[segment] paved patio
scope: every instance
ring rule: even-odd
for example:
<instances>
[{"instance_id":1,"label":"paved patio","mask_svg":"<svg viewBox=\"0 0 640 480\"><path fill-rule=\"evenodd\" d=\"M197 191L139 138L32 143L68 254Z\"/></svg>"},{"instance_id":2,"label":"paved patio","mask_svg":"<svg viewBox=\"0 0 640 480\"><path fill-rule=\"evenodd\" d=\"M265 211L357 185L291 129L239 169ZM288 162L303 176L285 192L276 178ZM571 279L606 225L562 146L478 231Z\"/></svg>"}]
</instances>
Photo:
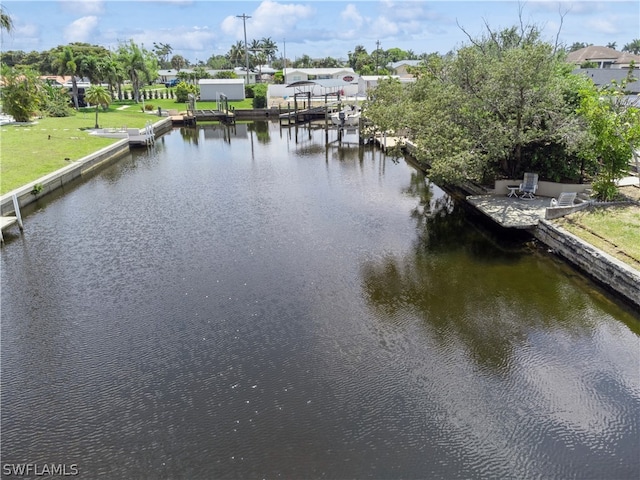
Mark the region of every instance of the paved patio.
<instances>
[{"instance_id":1,"label":"paved patio","mask_svg":"<svg viewBox=\"0 0 640 480\"><path fill-rule=\"evenodd\" d=\"M536 227L540 219L544 219L546 209L550 204L550 198L537 196L533 199L523 199L516 197L508 197L504 195L474 195L466 198L469 203L483 213L500 225L506 228L527 229Z\"/></svg>"}]
</instances>

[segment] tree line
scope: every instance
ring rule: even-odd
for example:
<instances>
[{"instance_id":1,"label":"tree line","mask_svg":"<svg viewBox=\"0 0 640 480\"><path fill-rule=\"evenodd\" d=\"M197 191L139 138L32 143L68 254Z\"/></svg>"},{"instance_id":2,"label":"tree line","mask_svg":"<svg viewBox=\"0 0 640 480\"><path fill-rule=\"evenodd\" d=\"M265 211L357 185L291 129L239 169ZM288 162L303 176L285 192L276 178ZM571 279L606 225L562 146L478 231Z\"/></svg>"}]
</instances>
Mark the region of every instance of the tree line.
<instances>
[{"instance_id":1,"label":"tree line","mask_svg":"<svg viewBox=\"0 0 640 480\"><path fill-rule=\"evenodd\" d=\"M496 178L520 178L525 171L538 171L541 178L554 181L591 182L600 198L612 199L616 192L615 182L628 171L629 162L640 143L640 111L625 100L626 85L635 79L632 67L626 80L598 89L588 77L573 74L574 66L564 61L568 50L543 41L539 27L522 25L499 31L488 30L479 38L472 38L458 50L442 55L436 53L419 55L398 49L381 50L379 43L370 55L361 45L349 52L347 64L360 74L388 74L389 62L410 59L422 60L413 70L417 82L405 84L390 78L381 82L370 94L364 106L366 115L380 130L405 133L416 145L415 157L429 169L431 179L441 183L455 184L471 180L487 184ZM68 96L38 83L38 75L55 74L73 76L72 95L76 109L78 96L76 78L86 77L94 84L106 84L109 98L120 98L124 81L130 81L135 102L140 101L140 87L157 79L158 68L169 64L177 70L184 68L184 61L171 56L172 48L167 44L157 44L150 50L131 42L121 43L114 53L100 46L78 43L58 47L40 54L32 53L20 58L22 63L5 63L7 58L18 59L14 52L2 53L3 107L15 108L15 119L27 117L38 108L52 115L61 115L68 103ZM269 38L251 42L252 47L245 51L241 41L232 46L224 61L240 66L250 50L250 67L282 61L281 67L319 67L306 55L291 65L277 57L277 47ZM197 65L193 74L205 78L205 65ZM1 16L0 28L11 29L11 20ZM624 46L632 51L640 46L639 39ZM104 98L103 92L92 92L94 100ZM223 60L211 56L207 66ZM334 59L324 59L329 65Z\"/></svg>"},{"instance_id":2,"label":"tree line","mask_svg":"<svg viewBox=\"0 0 640 480\"><path fill-rule=\"evenodd\" d=\"M488 185L497 178L521 178L525 171L537 171L544 180L571 182L591 182L599 198L610 199L616 195L616 181L627 173L634 150L640 146L640 110L627 101L626 87L637 71L631 68L625 80L599 89L587 76L572 73L576 66L565 62L566 52L541 40L540 30L535 25L494 31L489 28L480 38L469 38L469 42L450 56L432 55L412 72L418 77L415 83L405 84L390 78L381 82L370 94L364 106L365 115L380 129L406 135L416 144L415 156L429 171L430 178L442 184L461 184L469 180Z\"/></svg>"}]
</instances>

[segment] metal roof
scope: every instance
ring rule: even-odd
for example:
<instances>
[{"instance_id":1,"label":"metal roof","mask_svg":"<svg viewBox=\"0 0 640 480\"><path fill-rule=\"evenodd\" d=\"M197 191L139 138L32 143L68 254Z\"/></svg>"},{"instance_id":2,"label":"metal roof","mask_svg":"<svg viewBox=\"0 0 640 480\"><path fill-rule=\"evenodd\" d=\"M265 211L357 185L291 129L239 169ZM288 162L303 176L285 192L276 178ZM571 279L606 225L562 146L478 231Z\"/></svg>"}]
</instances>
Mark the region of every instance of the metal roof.
<instances>
[{"instance_id":1,"label":"metal roof","mask_svg":"<svg viewBox=\"0 0 640 480\"><path fill-rule=\"evenodd\" d=\"M317 80L305 80L297 81L287 85L286 87L289 88L308 86L319 86L322 88L340 88L351 84L340 79L319 79Z\"/></svg>"}]
</instances>

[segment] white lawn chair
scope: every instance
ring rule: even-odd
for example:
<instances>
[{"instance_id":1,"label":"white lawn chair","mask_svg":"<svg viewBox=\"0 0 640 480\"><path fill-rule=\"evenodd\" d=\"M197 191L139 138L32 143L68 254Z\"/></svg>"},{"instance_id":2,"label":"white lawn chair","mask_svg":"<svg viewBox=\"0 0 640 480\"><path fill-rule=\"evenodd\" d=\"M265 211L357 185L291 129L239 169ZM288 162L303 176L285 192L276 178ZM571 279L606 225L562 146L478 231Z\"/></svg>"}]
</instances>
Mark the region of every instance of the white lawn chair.
<instances>
[{"instance_id":1,"label":"white lawn chair","mask_svg":"<svg viewBox=\"0 0 640 480\"><path fill-rule=\"evenodd\" d=\"M576 198L577 194L576 192L562 192L558 198L559 199L552 198L550 203L551 203L550 207L566 207L573 206Z\"/></svg>"},{"instance_id":2,"label":"white lawn chair","mask_svg":"<svg viewBox=\"0 0 640 480\"><path fill-rule=\"evenodd\" d=\"M521 198L533 199L538 187L538 174L534 173L526 172L524 175L523 182L519 186L519 191L522 192Z\"/></svg>"}]
</instances>

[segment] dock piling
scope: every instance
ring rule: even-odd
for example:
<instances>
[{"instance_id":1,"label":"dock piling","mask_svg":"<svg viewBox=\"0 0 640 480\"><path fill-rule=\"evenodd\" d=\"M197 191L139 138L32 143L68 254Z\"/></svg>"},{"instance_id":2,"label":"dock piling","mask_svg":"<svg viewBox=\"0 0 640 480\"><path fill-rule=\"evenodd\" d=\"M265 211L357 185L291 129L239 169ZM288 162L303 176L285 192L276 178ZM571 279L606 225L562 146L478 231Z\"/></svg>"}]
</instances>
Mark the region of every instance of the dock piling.
<instances>
[{"instance_id":1,"label":"dock piling","mask_svg":"<svg viewBox=\"0 0 640 480\"><path fill-rule=\"evenodd\" d=\"M24 230L23 223L20 211L19 204L16 194L14 194L13 196L12 194L12 199L14 207L15 214L19 228L22 232Z\"/></svg>"}]
</instances>

